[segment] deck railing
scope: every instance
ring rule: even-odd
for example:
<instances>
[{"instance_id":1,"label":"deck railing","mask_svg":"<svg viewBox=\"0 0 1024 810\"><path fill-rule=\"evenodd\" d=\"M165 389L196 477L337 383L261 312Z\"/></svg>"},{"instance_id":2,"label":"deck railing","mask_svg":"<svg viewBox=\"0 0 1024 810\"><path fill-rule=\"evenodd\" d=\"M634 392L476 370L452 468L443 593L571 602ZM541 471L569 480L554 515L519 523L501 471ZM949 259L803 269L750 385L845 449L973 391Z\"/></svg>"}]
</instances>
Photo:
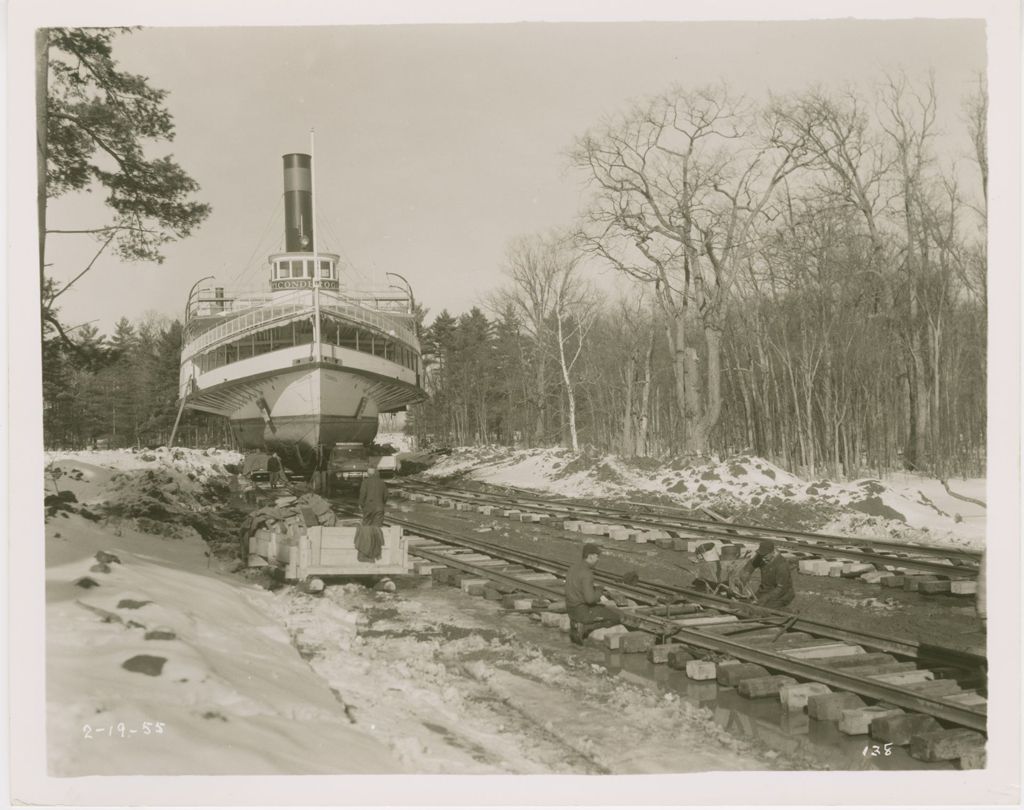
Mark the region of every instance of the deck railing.
<instances>
[{"instance_id":1,"label":"deck railing","mask_svg":"<svg viewBox=\"0 0 1024 810\"><path fill-rule=\"evenodd\" d=\"M312 314L312 290L301 290L285 295L251 295L244 298L224 298L230 305L223 318L204 329L194 320L189 321L186 328L198 332L184 347L183 357L189 359L211 346L245 334L308 317ZM418 351L418 342L414 332L387 315L366 308L332 291L320 290L320 308L323 313L376 329L385 335L392 336ZM239 304L252 303L246 309L239 311Z\"/></svg>"}]
</instances>

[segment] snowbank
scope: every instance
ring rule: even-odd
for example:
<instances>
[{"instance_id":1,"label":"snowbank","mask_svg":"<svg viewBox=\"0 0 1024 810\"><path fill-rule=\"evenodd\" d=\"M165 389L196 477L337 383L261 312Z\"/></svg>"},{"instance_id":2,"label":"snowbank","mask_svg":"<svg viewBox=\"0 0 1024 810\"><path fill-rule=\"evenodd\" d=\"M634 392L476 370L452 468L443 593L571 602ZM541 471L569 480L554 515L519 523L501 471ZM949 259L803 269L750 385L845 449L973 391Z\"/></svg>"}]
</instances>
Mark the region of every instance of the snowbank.
<instances>
[{"instance_id":1,"label":"snowbank","mask_svg":"<svg viewBox=\"0 0 1024 810\"><path fill-rule=\"evenodd\" d=\"M627 500L649 495L690 510L708 506L745 520L783 528L819 529L840 534L858 534L963 548L982 548L985 537L985 508L950 496L938 481L906 474L849 482L805 481L766 460L752 456L740 456L693 465L579 455L560 449L516 450L488 447L456 449L421 475L434 479L465 477L482 483L528 489L569 497ZM949 482L953 492L984 500L984 479Z\"/></svg>"},{"instance_id":2,"label":"snowbank","mask_svg":"<svg viewBox=\"0 0 1024 810\"><path fill-rule=\"evenodd\" d=\"M204 542L197 539L170 540L124 529L119 536L79 516L53 517L47 525L47 726L51 773L61 776L100 774L213 774L380 773L400 771L404 768L387 747L354 729L330 689L310 671L272 616L273 594L212 571ZM118 559L105 564L109 571L98 570L96 551L111 553Z\"/></svg>"}]
</instances>

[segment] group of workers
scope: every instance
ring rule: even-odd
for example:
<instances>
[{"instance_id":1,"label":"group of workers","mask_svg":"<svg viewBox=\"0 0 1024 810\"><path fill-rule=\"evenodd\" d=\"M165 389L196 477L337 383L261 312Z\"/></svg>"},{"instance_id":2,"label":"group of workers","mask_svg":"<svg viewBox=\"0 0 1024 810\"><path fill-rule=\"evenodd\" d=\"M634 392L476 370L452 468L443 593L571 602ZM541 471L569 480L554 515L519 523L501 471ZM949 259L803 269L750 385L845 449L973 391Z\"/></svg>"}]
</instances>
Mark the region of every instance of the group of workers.
<instances>
[{"instance_id":1,"label":"group of workers","mask_svg":"<svg viewBox=\"0 0 1024 810\"><path fill-rule=\"evenodd\" d=\"M784 608L793 602L795 595L789 563L779 554L772 540L761 541L755 555L730 568L724 567L718 558L716 544L705 544L698 548L698 559L706 567L697 574L700 581L730 596L752 599L757 605L767 608ZM583 545L580 559L571 566L566 576L565 593L566 608L570 619L570 640L579 646L593 630L618 624L621 618L612 601L595 585L594 572L600 553L600 547L592 542ZM756 592L750 592L749 582L755 571L760 571L760 583Z\"/></svg>"}]
</instances>

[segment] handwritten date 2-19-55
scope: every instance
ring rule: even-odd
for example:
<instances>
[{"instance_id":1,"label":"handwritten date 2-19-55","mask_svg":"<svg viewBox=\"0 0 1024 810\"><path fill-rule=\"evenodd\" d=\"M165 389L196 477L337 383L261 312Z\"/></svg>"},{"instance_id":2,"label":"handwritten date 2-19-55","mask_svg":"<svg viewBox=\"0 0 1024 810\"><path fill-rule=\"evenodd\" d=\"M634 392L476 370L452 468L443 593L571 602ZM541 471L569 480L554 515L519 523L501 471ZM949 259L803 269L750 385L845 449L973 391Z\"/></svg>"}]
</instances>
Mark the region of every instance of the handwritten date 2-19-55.
<instances>
[{"instance_id":1,"label":"handwritten date 2-19-55","mask_svg":"<svg viewBox=\"0 0 1024 810\"><path fill-rule=\"evenodd\" d=\"M83 737L87 739L108 738L121 738L125 739L138 736L164 735L166 724L163 722L147 721L140 724L112 723L108 726L96 727L87 724L82 727Z\"/></svg>"}]
</instances>

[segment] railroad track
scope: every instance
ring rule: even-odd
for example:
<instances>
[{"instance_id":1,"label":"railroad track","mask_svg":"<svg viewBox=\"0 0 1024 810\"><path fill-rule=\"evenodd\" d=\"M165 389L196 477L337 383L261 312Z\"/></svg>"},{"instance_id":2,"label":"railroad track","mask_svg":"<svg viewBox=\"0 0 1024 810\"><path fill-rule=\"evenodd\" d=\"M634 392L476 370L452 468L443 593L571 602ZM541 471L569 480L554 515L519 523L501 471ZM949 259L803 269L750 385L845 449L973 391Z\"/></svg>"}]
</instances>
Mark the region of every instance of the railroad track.
<instances>
[{"instance_id":1,"label":"railroad track","mask_svg":"<svg viewBox=\"0 0 1024 810\"><path fill-rule=\"evenodd\" d=\"M754 545L768 538L792 557L833 562L845 560L891 569L894 575L902 571L938 575L951 580L976 578L980 565L980 553L932 546L900 544L873 538L851 537L757 526L690 517L661 507L630 503L627 508L593 504L565 499L545 498L518 490L511 496L405 480L396 485L410 497L436 498L439 503L462 504L479 508L485 505L500 511L533 510L549 517L570 521L589 519L598 521L599 526L613 526L641 530L660 530L697 538L706 538L728 544Z\"/></svg>"},{"instance_id":2,"label":"railroad track","mask_svg":"<svg viewBox=\"0 0 1024 810\"><path fill-rule=\"evenodd\" d=\"M803 701L813 718L838 721L840 729L852 734L868 734L881 744L909 745L911 755L925 760L962 758L961 767L983 767L987 701L977 690L986 683L987 663L984 656L827 624L780 611L751 606L717 596L597 570L596 579L616 601L621 619L630 632L601 641L613 649L647 652L651 660L686 669L688 676L716 679L720 685L735 686L742 696L775 698L788 703ZM524 551L391 515L388 522L405 528L418 573L431 575L436 582L456 586L470 594L498 600L511 611L539 614L542 622L568 630L563 598L567 560Z\"/></svg>"}]
</instances>

